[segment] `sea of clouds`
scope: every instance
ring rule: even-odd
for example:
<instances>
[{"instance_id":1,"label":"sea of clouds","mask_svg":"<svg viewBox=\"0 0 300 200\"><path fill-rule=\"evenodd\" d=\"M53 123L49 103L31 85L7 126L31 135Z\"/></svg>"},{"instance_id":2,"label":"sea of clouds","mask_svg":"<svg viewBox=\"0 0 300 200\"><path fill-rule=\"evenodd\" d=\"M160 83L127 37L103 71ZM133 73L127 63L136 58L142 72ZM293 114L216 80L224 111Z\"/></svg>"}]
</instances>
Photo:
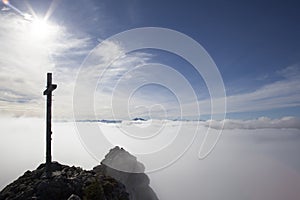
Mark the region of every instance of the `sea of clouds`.
<instances>
[{"instance_id":1,"label":"sea of clouds","mask_svg":"<svg viewBox=\"0 0 300 200\"><path fill-rule=\"evenodd\" d=\"M300 142L300 135L299 120L291 116L279 119L260 118L255 120L226 120L222 134L217 144L211 153L204 159L198 159L199 149L203 140L205 132L211 124L213 131L218 131L222 123L215 121L202 121L198 123L194 121L152 121L152 130L162 124L165 132L170 134L180 126L188 126L188 130L194 130L195 126L199 125L196 135L191 145L182 155L173 162L157 170L148 172L152 187L160 199L238 199L296 199L300 196L300 162L299 158ZM21 175L27 170L32 170L45 160L45 124L43 119L35 118L2 118L0 122L2 130L0 134L0 156L1 160L0 183L1 189ZM115 142L114 137L108 138L111 144L107 145L100 141L95 142L100 146L108 146L95 157L95 151L84 142L82 133L79 133L75 122L55 122L53 126L53 159L64 164L80 166L86 169L90 169L98 164L112 146L121 144ZM150 121L124 121L120 123L79 122L85 124L98 124L104 135L125 134L115 130L132 130L131 127L149 128ZM143 155L139 155L144 149L139 152L133 148L134 144L122 144L124 148L132 152L139 160L143 160ZM156 160L169 159L162 153ZM177 136L184 142L184 137L188 137L189 133ZM146 170L156 165L148 164L146 159L145 163Z\"/></svg>"}]
</instances>

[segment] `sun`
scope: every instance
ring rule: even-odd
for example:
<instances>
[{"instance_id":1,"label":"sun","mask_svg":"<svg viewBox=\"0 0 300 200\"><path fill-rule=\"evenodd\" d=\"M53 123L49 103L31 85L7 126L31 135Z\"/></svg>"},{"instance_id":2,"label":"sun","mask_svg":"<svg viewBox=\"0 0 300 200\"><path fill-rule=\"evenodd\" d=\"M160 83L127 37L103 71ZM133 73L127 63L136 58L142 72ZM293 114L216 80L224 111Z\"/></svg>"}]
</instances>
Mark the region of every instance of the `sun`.
<instances>
[{"instance_id":1,"label":"sun","mask_svg":"<svg viewBox=\"0 0 300 200\"><path fill-rule=\"evenodd\" d=\"M48 23L44 20L36 18L36 19L33 20L31 24L31 31L34 36L41 37L46 37L50 34L51 30L50 24L49 26Z\"/></svg>"},{"instance_id":2,"label":"sun","mask_svg":"<svg viewBox=\"0 0 300 200\"><path fill-rule=\"evenodd\" d=\"M44 17L45 18L39 18L36 14L34 10L32 8L30 4L26 4L31 12L31 14L26 13L16 7L9 2L9 0L0 0L3 4L7 6L11 9L16 13L23 17L27 22L30 22L30 32L29 32L32 39L42 39L52 37L54 37L58 30L58 27L48 23L47 21L51 15L53 11L53 6L51 6Z\"/></svg>"},{"instance_id":3,"label":"sun","mask_svg":"<svg viewBox=\"0 0 300 200\"><path fill-rule=\"evenodd\" d=\"M39 39L46 39L55 36L58 30L58 28L52 24L51 24L45 20L44 19L34 18L31 23L30 27L31 31L31 34L34 38Z\"/></svg>"}]
</instances>

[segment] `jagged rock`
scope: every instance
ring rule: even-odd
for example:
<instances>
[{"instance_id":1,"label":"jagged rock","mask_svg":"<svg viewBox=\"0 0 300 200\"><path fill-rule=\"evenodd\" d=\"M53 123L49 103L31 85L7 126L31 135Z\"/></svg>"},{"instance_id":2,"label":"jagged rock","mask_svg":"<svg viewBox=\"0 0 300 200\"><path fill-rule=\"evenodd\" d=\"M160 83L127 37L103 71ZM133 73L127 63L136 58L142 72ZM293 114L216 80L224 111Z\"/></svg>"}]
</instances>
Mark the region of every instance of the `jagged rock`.
<instances>
[{"instance_id":1,"label":"jagged rock","mask_svg":"<svg viewBox=\"0 0 300 200\"><path fill-rule=\"evenodd\" d=\"M111 168L116 169L123 172L134 173L143 173L145 170L145 168L143 164L137 161L136 157L135 157L128 152L124 150L124 149L117 146L115 148L111 149L107 155L105 156L104 160L100 163Z\"/></svg>"},{"instance_id":2,"label":"jagged rock","mask_svg":"<svg viewBox=\"0 0 300 200\"><path fill-rule=\"evenodd\" d=\"M111 149L99 166L94 167L93 171L98 174L102 174L110 176L124 184L129 194L131 200L158 200L157 196L149 185L150 181L148 177L144 172L145 168L143 164L137 161L136 157L135 157L128 152L122 148L116 147Z\"/></svg>"},{"instance_id":3,"label":"jagged rock","mask_svg":"<svg viewBox=\"0 0 300 200\"><path fill-rule=\"evenodd\" d=\"M45 164L41 164L35 171L26 171L23 176L19 177L17 180L5 187L0 193L0 200L27 200L31 199L44 200L66 200L72 196L72 194L75 199L75 195L82 199L90 199L86 196L92 196L98 199L104 199L109 200L116 199L120 199L124 200L129 199L124 185L114 179L101 174L97 174L92 171L87 171L77 167L71 167L54 162L50 165L53 171L51 179L45 179ZM96 183L102 192L95 191L90 186ZM93 194L99 195L97 197Z\"/></svg>"},{"instance_id":4,"label":"jagged rock","mask_svg":"<svg viewBox=\"0 0 300 200\"><path fill-rule=\"evenodd\" d=\"M95 199L116 200L158 200L156 195L149 185L150 181L148 177L144 172L145 168L143 164L137 161L136 157L135 157L122 148L116 147L111 149L102 162L91 171L84 170L78 167L63 165L57 162L53 162L51 166L52 172L52 177L48 180L45 175L45 164L41 164L36 170L31 171L27 171L20 177L12 183L5 187L0 193L0 200L30 200L34 199L39 200L91 200Z\"/></svg>"}]
</instances>

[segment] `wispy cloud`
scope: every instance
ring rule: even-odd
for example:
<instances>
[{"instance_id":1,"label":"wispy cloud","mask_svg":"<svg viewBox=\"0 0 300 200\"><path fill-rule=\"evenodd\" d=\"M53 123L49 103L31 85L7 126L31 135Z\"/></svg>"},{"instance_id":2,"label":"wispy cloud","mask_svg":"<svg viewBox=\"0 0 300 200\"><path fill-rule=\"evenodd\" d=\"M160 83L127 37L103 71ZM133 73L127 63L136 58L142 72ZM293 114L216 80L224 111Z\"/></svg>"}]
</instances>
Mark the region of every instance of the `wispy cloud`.
<instances>
[{"instance_id":1,"label":"wispy cloud","mask_svg":"<svg viewBox=\"0 0 300 200\"><path fill-rule=\"evenodd\" d=\"M293 107L300 106L300 65L293 65L276 72L277 74L281 76L281 80L275 81L261 86L254 91L242 93L237 94L226 97L227 105L227 113L249 112L258 111L263 111L281 108ZM202 114L209 114L211 107L210 100L206 99L198 102ZM225 99L217 99L221 102ZM191 105L187 104L186 106L187 108Z\"/></svg>"},{"instance_id":2,"label":"wispy cloud","mask_svg":"<svg viewBox=\"0 0 300 200\"><path fill-rule=\"evenodd\" d=\"M32 33L32 23L27 21L20 17L10 13L1 13L0 24L0 84L0 89L1 99L0 101L1 113L9 113L16 116L27 115L41 116L43 112L40 108L43 103L42 91L44 90L46 72L51 71L55 73L60 68L65 67L69 67L68 73L72 71L69 64L72 63L72 56L76 55L77 50L84 53L83 49L87 48L88 44L88 38L78 38L69 34L65 28L49 23L49 30L50 36L46 38L40 37Z\"/></svg>"},{"instance_id":3,"label":"wispy cloud","mask_svg":"<svg viewBox=\"0 0 300 200\"><path fill-rule=\"evenodd\" d=\"M264 110L279 108L299 106L300 104L300 78L299 80L300 72L300 65L295 65L286 68L279 72L284 78L282 80L271 83L265 85L253 92L231 96L227 97L228 103L228 111L231 112L259 111Z\"/></svg>"},{"instance_id":4,"label":"wispy cloud","mask_svg":"<svg viewBox=\"0 0 300 200\"><path fill-rule=\"evenodd\" d=\"M79 103L84 118L91 118L90 111L85 109L89 103L84 97L88 95L94 98L95 110L92 114L102 118L130 118L134 115L153 117L161 116L170 118L187 117L199 118L197 108L199 107L201 116L210 114L211 102L209 98L201 100L192 97L195 92L188 81L171 67L157 66L154 56L150 53L136 52L125 54L121 44L105 41L90 54L89 53L93 47L89 37L78 37L68 32L67 28L53 24L51 26L51 37L46 39L31 37L31 24L16 15L7 13L1 13L0 24L0 76L0 100L1 114L10 114L14 116L43 116L44 99L41 94L44 89L46 72L52 71L55 77L54 81L59 85L59 89L55 91L54 102L55 100L54 116L58 118L69 118L73 116L73 106L75 85L82 93ZM262 86L254 91L227 96L227 113L269 110L279 108L300 106L300 78L299 65L294 65L277 72L282 79ZM224 99L217 99L214 106L218 112L218 105L221 105ZM112 108L118 112L114 115ZM83 59L89 54L89 59ZM143 87L148 84L153 87ZM161 83L161 88L157 87Z\"/></svg>"},{"instance_id":5,"label":"wispy cloud","mask_svg":"<svg viewBox=\"0 0 300 200\"><path fill-rule=\"evenodd\" d=\"M185 117L197 119L203 115L209 115L211 111L211 101L209 98L199 101L192 98L193 94L189 85L183 83L182 78L164 67L153 67L151 55L145 54L137 54L130 57L126 57L117 61L105 72L98 89L95 93L95 99L99 101L95 105L97 115L102 118L113 118L113 109L116 118L129 118L135 115L146 117L163 118L176 118ZM277 72L282 78L277 81L263 85L254 91L245 93L242 93L226 97L227 105L227 113L232 113L261 111L298 106L300 105L300 92L299 65L294 65ZM218 106L222 104L225 99L216 99L214 106L216 112L213 114L218 114ZM143 84L149 84L154 83L163 84L159 87L150 87L146 90ZM164 86L169 92L163 90ZM199 108L200 112L198 115L197 108ZM149 64L144 68L141 66ZM134 70L134 66L139 66L135 69Z\"/></svg>"},{"instance_id":6,"label":"wispy cloud","mask_svg":"<svg viewBox=\"0 0 300 200\"><path fill-rule=\"evenodd\" d=\"M101 48L94 49L88 60L84 60L93 48L93 46L89 37L78 37L68 32L67 28L50 23L52 30L52 35L48 38L36 38L31 36L31 23L13 14L5 14L1 13L0 24L0 38L1 42L0 47L0 100L1 114L6 114L16 116L43 116L44 110L44 99L41 92L45 89L45 74L50 71L54 73L54 77L53 81L58 84L58 88L54 94L54 117L59 118L72 118L73 114L74 87L79 86L84 93L89 92L91 96L95 95L103 104L99 113L106 113L104 105L110 105L110 101L111 93L119 78L138 65L143 65L146 61L150 59L151 54L139 53L134 53L129 55L125 55L121 45L113 42L101 42ZM79 98L83 109L81 114L87 118L92 117L90 113L86 115L84 95ZM95 90L98 80L101 85L100 89ZM112 115L101 115L105 118Z\"/></svg>"}]
</instances>

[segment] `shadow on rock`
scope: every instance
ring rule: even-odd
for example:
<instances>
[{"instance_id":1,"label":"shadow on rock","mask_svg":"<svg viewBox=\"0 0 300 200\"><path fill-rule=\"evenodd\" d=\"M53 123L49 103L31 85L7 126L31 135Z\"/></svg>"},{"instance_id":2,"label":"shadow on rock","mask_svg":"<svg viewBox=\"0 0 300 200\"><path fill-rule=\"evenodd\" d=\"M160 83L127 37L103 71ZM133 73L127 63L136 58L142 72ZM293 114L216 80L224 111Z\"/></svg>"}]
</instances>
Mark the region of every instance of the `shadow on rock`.
<instances>
[{"instance_id":1,"label":"shadow on rock","mask_svg":"<svg viewBox=\"0 0 300 200\"><path fill-rule=\"evenodd\" d=\"M101 163L101 165L94 167L93 171L97 174L102 174L113 178L125 185L127 191L131 200L158 200L158 197L149 185L150 181L148 177L144 172L145 168L143 164L137 161L136 157L127 152L122 148L116 147L111 149L109 153L105 156L105 159Z\"/></svg>"}]
</instances>

